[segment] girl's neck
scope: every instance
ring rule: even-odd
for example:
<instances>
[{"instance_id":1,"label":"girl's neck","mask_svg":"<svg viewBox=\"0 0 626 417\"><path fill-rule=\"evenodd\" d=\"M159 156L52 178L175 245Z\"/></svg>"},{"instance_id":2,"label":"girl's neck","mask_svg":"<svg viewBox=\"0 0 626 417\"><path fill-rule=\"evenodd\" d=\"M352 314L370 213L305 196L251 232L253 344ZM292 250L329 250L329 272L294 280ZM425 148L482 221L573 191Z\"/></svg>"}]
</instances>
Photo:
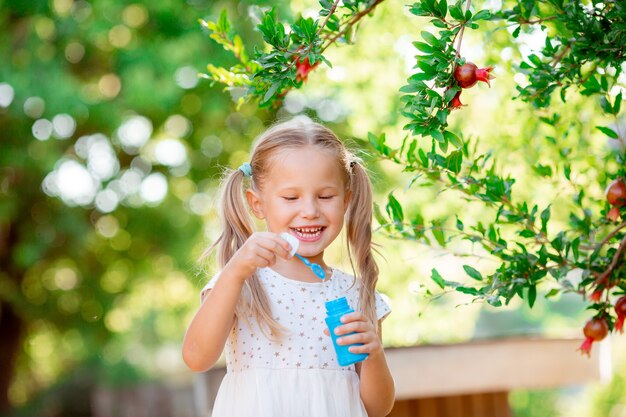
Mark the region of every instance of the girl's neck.
<instances>
[{"instance_id":1,"label":"girl's neck","mask_svg":"<svg viewBox=\"0 0 626 417\"><path fill-rule=\"evenodd\" d=\"M282 275L289 277L295 280L306 282L321 282L320 278L317 277L310 268L306 265L298 258L295 256L287 260L278 257L276 263L271 268ZM326 273L326 280L331 276L331 270L323 259L323 253L317 256L306 259L313 263L316 263L322 267Z\"/></svg>"}]
</instances>

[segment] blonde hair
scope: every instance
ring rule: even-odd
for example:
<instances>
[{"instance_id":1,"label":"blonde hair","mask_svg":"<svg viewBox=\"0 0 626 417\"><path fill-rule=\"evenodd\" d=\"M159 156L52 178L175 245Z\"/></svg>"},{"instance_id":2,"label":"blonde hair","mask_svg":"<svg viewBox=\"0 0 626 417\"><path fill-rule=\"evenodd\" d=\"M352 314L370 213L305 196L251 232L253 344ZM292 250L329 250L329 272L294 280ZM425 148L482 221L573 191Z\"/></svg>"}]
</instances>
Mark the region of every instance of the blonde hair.
<instances>
[{"instance_id":1,"label":"blonde hair","mask_svg":"<svg viewBox=\"0 0 626 417\"><path fill-rule=\"evenodd\" d=\"M375 307L375 288L378 278L379 270L372 253L372 189L370 180L365 169L355 155L349 151L331 130L305 116L298 116L288 121L276 124L263 133L255 140L250 161L252 169L251 185L253 189L260 190L271 167L272 158L277 152L289 149L299 149L307 145L318 146L335 154L342 169L346 191L352 193L345 217L347 244L350 261L355 277L361 280L359 292L359 308L378 328ZM218 246L218 261L220 268L224 267L237 250L241 247L254 231L254 224L247 207L243 190L244 174L239 170L230 170L225 173L221 189L220 217L223 227L222 235L202 254L201 260L216 246ZM268 337L277 340L284 334L284 328L272 317L269 301L265 292L257 277L254 275L245 281L242 293L242 300L237 307L236 316L247 318L251 316L256 318L262 331L269 329Z\"/></svg>"}]
</instances>

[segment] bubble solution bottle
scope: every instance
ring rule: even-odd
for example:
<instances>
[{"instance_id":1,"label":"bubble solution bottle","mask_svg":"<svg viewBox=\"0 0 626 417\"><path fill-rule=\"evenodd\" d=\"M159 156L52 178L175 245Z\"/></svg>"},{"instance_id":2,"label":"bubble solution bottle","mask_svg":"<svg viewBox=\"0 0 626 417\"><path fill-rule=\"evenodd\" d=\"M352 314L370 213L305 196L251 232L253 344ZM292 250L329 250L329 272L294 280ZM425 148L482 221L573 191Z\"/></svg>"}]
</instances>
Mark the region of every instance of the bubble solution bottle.
<instances>
[{"instance_id":1,"label":"bubble solution bottle","mask_svg":"<svg viewBox=\"0 0 626 417\"><path fill-rule=\"evenodd\" d=\"M340 320L342 316L354 312L350 307L345 296L325 303L327 314L325 321L328 327L337 356L338 362L340 366L346 366L365 360L369 355L365 353L352 353L347 349L351 346L357 346L362 344L344 345L338 345L336 341L337 337L344 337L349 334L338 336L334 333L335 328L343 324Z\"/></svg>"}]
</instances>

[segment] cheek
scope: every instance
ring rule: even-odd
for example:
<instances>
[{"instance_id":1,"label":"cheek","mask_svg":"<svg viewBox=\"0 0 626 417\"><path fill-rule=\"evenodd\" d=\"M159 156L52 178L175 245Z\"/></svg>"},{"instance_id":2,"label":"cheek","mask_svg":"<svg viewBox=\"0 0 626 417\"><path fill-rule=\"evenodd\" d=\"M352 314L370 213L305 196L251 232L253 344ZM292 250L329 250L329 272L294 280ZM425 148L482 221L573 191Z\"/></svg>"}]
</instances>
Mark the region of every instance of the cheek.
<instances>
[{"instance_id":1,"label":"cheek","mask_svg":"<svg viewBox=\"0 0 626 417\"><path fill-rule=\"evenodd\" d=\"M328 212L328 216L339 221L343 221L344 216L346 211L345 208L343 201L338 201L338 202L331 207L330 207Z\"/></svg>"}]
</instances>

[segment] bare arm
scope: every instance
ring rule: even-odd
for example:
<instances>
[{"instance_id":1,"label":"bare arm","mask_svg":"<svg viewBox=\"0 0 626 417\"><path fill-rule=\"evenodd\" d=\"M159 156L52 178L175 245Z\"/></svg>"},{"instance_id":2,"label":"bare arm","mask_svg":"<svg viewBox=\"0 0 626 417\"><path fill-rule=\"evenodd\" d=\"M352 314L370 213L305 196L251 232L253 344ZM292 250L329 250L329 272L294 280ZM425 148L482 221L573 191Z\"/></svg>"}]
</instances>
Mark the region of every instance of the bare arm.
<instances>
[{"instance_id":1,"label":"bare arm","mask_svg":"<svg viewBox=\"0 0 626 417\"><path fill-rule=\"evenodd\" d=\"M371 353L365 361L357 364L357 368L360 378L360 394L369 417L387 416L394 405L395 397L395 393L394 382L386 361L383 349L381 343L381 349L377 352ZM379 335L382 340L382 327L379 321Z\"/></svg>"},{"instance_id":2,"label":"bare arm","mask_svg":"<svg viewBox=\"0 0 626 417\"><path fill-rule=\"evenodd\" d=\"M253 233L223 268L215 285L205 297L201 306L193 318L188 328L184 339L182 353L185 364L192 370L198 372L206 371L215 364L222 352L235 318L235 311L245 280L249 278L258 267L272 266L276 261L276 255L288 259L290 247L288 243L274 233L269 232Z\"/></svg>"},{"instance_id":3,"label":"bare arm","mask_svg":"<svg viewBox=\"0 0 626 417\"><path fill-rule=\"evenodd\" d=\"M382 326L380 320L378 324L379 328L377 333L373 324L359 312L355 312L342 316L343 325L336 329L340 335L356 332L355 334L342 337L337 343L349 345L361 342L362 346L351 346L348 351L356 353L368 353L368 357L365 361L356 364L356 370L360 378L360 395L369 417L383 417L389 414L394 404L395 398L394 382L386 361L382 344Z\"/></svg>"},{"instance_id":4,"label":"bare arm","mask_svg":"<svg viewBox=\"0 0 626 417\"><path fill-rule=\"evenodd\" d=\"M207 370L215 364L221 354L235 319L235 310L245 279L230 268L225 267L215 285L205 296L202 304L190 323L183 342L183 360L190 369L197 372L202 372Z\"/></svg>"}]
</instances>

